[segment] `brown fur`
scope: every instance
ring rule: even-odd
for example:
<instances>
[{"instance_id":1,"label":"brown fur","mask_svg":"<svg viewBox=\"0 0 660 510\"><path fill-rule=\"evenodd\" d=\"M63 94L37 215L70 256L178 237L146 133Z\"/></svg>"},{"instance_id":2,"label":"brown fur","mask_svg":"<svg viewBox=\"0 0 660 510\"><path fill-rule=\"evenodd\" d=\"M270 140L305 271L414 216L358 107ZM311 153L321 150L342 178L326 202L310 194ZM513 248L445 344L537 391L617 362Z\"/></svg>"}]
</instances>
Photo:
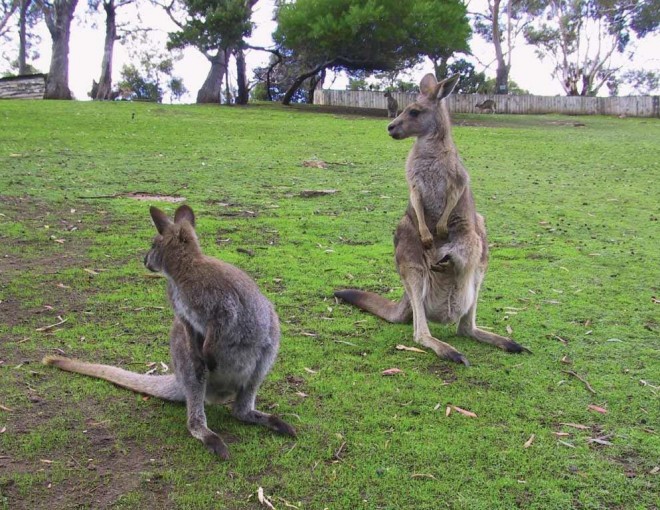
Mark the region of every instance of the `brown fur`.
<instances>
[{"instance_id":1,"label":"brown fur","mask_svg":"<svg viewBox=\"0 0 660 510\"><path fill-rule=\"evenodd\" d=\"M494 100L488 99L489 100L485 100L481 103L476 104L475 107L476 108L483 112L496 114L496 104Z\"/></svg>"},{"instance_id":2,"label":"brown fur","mask_svg":"<svg viewBox=\"0 0 660 510\"><path fill-rule=\"evenodd\" d=\"M439 82L429 73L420 82L421 92L416 102L408 106L388 127L389 134L397 140L413 136L417 138L406 163L406 174L410 191L410 201L406 212L398 225L394 239L397 268L405 288L404 296L397 304L373 293L353 289L338 291L335 296L391 322L413 322L415 341L433 350L438 356L466 364L468 359L450 345L433 337L428 327L428 320L444 323L458 323L458 334L497 346L511 352L520 352L526 349L509 339L477 328L475 319L478 294L488 264L488 248L483 218L476 211L467 173L459 157L451 136L451 126L448 112L442 99L452 92L458 80L458 75ZM434 225L434 232L430 231L426 225Z\"/></svg>"},{"instance_id":3,"label":"brown fur","mask_svg":"<svg viewBox=\"0 0 660 510\"><path fill-rule=\"evenodd\" d=\"M387 91L384 95L387 99L387 104L388 118L396 118L398 111L398 103L396 99L391 95L391 92Z\"/></svg>"}]
</instances>

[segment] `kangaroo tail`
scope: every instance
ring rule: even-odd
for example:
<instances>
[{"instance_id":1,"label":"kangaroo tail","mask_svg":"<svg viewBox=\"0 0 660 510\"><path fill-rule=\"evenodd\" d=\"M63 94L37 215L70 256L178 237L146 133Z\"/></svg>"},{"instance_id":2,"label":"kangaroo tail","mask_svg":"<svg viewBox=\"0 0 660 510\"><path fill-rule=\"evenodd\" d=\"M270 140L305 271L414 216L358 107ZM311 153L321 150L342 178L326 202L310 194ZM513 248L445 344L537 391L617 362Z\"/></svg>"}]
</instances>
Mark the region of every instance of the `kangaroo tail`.
<instances>
[{"instance_id":1,"label":"kangaroo tail","mask_svg":"<svg viewBox=\"0 0 660 510\"><path fill-rule=\"evenodd\" d=\"M89 363L60 356L45 356L41 362L46 365L51 365L63 370L106 380L130 390L167 400L176 401L185 401L185 396L174 375L145 375L132 372L113 366Z\"/></svg>"},{"instance_id":2,"label":"kangaroo tail","mask_svg":"<svg viewBox=\"0 0 660 510\"><path fill-rule=\"evenodd\" d=\"M412 311L409 300L405 294L399 302L391 301L377 294L369 292L353 289L347 289L334 292L335 296L361 309L371 313L389 322L396 323L405 323L410 322L412 315Z\"/></svg>"}]
</instances>

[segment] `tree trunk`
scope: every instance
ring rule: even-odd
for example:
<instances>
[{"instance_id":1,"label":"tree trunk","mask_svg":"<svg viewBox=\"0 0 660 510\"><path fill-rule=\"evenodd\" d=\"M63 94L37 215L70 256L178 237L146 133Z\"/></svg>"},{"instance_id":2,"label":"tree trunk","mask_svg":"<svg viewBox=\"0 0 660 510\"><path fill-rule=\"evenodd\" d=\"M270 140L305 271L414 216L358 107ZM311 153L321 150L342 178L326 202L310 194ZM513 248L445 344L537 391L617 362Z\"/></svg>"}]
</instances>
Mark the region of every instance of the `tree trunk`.
<instances>
[{"instance_id":1,"label":"tree trunk","mask_svg":"<svg viewBox=\"0 0 660 510\"><path fill-rule=\"evenodd\" d=\"M225 75L226 88L225 89L225 103L226 105L230 105L232 101L232 98L230 89L229 74L228 69ZM230 50L226 49L228 50L225 50L225 58L228 66L231 54Z\"/></svg>"},{"instance_id":2,"label":"tree trunk","mask_svg":"<svg viewBox=\"0 0 660 510\"><path fill-rule=\"evenodd\" d=\"M294 94L300 87L305 80L330 67L337 62L336 60L332 60L321 64L312 70L305 73L297 77L293 83L286 92L282 100L282 105L289 105Z\"/></svg>"},{"instance_id":3,"label":"tree trunk","mask_svg":"<svg viewBox=\"0 0 660 510\"><path fill-rule=\"evenodd\" d=\"M248 103L249 97L249 92L247 84L246 65L244 52L241 48L233 52L236 59L237 77L237 87L238 91L237 93L236 104L245 105Z\"/></svg>"},{"instance_id":4,"label":"tree trunk","mask_svg":"<svg viewBox=\"0 0 660 510\"><path fill-rule=\"evenodd\" d=\"M308 91L307 104L314 104L314 91L318 88L322 88L326 75L326 70L324 69L317 75L315 75L310 78L310 82Z\"/></svg>"},{"instance_id":5,"label":"tree trunk","mask_svg":"<svg viewBox=\"0 0 660 510\"><path fill-rule=\"evenodd\" d=\"M52 38L52 56L45 90L44 99L73 99L68 84L69 51L70 29L73 16L78 0L55 0L53 7L45 9L44 14L48 28Z\"/></svg>"},{"instance_id":6,"label":"tree trunk","mask_svg":"<svg viewBox=\"0 0 660 510\"><path fill-rule=\"evenodd\" d=\"M499 24L500 0L494 0L492 8L493 37L493 41L495 49L497 64L495 90L495 94L508 94L508 84L509 68L504 59L501 42L501 34Z\"/></svg>"},{"instance_id":7,"label":"tree trunk","mask_svg":"<svg viewBox=\"0 0 660 510\"><path fill-rule=\"evenodd\" d=\"M32 0L21 0L20 4L19 27L19 42L18 65L18 74L21 75L27 74L28 70L27 63L27 14Z\"/></svg>"},{"instance_id":8,"label":"tree trunk","mask_svg":"<svg viewBox=\"0 0 660 510\"><path fill-rule=\"evenodd\" d=\"M214 56L206 55L211 64L211 68L204 83L198 92L196 101L198 104L207 103L214 103L219 104L221 100L223 80L224 76L227 71L227 64L225 51L220 48Z\"/></svg>"},{"instance_id":9,"label":"tree trunk","mask_svg":"<svg viewBox=\"0 0 660 510\"><path fill-rule=\"evenodd\" d=\"M92 99L99 100L106 100L111 99L112 91L112 71L114 44L117 39L116 20L116 6L113 0L107 0L102 4L106 13L106 29L101 73L96 94Z\"/></svg>"}]
</instances>

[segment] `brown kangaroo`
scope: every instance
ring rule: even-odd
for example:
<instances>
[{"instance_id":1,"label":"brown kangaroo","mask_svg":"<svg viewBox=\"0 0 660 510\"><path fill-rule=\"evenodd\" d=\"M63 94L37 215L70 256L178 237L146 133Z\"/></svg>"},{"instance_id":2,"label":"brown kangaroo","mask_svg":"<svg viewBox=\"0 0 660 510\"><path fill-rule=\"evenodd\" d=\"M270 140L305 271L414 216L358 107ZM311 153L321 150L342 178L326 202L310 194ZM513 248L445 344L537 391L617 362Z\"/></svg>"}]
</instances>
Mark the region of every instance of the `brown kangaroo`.
<instances>
[{"instance_id":1,"label":"brown kangaroo","mask_svg":"<svg viewBox=\"0 0 660 510\"><path fill-rule=\"evenodd\" d=\"M267 427L279 433L296 437L294 428L276 416L257 411L255 407L256 392L275 361L279 345L280 332L279 321L273 306L249 276L234 266L203 254L194 229L195 219L192 209L184 204L175 211L174 223L159 209L151 206L150 213L158 232L144 262L149 271L163 271L168 281L168 295L176 316L169 336L174 375L157 376L137 374L112 366L93 364L57 356L48 356L43 359L44 364L53 365L61 369L107 380L128 389L168 400L186 402L188 430L199 440L212 452L224 459L228 458L228 449L222 439L207 427L204 403L223 403L233 399L232 414L239 420Z\"/></svg>"},{"instance_id":2,"label":"brown kangaroo","mask_svg":"<svg viewBox=\"0 0 660 510\"><path fill-rule=\"evenodd\" d=\"M390 94L392 93L388 91L383 94L387 99L387 104L388 118L396 118L398 111L398 103L396 99Z\"/></svg>"},{"instance_id":3,"label":"brown kangaroo","mask_svg":"<svg viewBox=\"0 0 660 510\"><path fill-rule=\"evenodd\" d=\"M476 104L475 107L476 108L483 112L495 114L496 112L496 104L494 100L488 99L489 100L485 100L481 103Z\"/></svg>"},{"instance_id":4,"label":"brown kangaroo","mask_svg":"<svg viewBox=\"0 0 660 510\"><path fill-rule=\"evenodd\" d=\"M417 138L407 160L406 173L411 193L407 210L397 227L394 238L396 265L405 289L404 295L399 302L393 302L374 293L352 289L337 291L335 295L347 302L393 323L414 323L414 341L432 350L440 357L469 365L467 358L451 346L433 337L428 326L427 320L443 323L458 323L458 335L471 337L479 341L491 344L510 352L520 352L528 350L508 338L479 329L476 325L476 309L479 290L488 264L488 246L483 218L476 211L467 173L459 157L452 139L449 114L443 99L452 92L458 80L458 74L438 83L431 73L422 78L419 97L388 125L389 135L398 140L413 136ZM443 220L448 215L446 234L441 227ZM438 225L433 235L425 225Z\"/></svg>"}]
</instances>

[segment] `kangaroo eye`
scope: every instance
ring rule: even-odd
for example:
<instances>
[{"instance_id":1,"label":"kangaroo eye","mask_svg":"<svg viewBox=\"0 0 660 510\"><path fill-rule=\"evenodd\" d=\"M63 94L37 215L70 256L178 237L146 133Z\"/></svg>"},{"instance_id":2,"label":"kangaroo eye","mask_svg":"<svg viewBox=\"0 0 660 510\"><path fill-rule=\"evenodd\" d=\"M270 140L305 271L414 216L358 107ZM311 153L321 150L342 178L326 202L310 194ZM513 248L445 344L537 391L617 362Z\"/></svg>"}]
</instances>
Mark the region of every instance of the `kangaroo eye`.
<instances>
[{"instance_id":1,"label":"kangaroo eye","mask_svg":"<svg viewBox=\"0 0 660 510\"><path fill-rule=\"evenodd\" d=\"M413 117L418 117L421 112L419 110L413 109L409 111L410 116Z\"/></svg>"}]
</instances>

